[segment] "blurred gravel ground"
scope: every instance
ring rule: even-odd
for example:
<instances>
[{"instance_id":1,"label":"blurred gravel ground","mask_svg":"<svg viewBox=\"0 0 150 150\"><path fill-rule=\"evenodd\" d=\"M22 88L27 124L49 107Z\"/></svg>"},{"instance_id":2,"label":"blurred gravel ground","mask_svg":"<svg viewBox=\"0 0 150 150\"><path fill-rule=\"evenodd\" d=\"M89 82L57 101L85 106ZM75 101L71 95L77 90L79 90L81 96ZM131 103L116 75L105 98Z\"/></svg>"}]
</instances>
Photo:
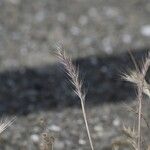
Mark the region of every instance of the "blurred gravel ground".
<instances>
[{"instance_id":1,"label":"blurred gravel ground","mask_svg":"<svg viewBox=\"0 0 150 150\"><path fill-rule=\"evenodd\" d=\"M141 61L141 57L150 47L150 17L150 2L147 0L139 1L141 0L107 0L39 0L0 0L0 99L0 113L9 117L16 114L18 117L15 123L2 135L0 149L7 150L21 150L25 149L32 150L36 149L39 142L39 137L41 130L39 123L40 118L45 117L47 121L47 128L52 135L56 138L55 146L55 150L76 150L89 149L87 138L79 105L75 105L78 100L69 87L64 78L65 75L57 70L56 58L50 54L54 49L55 45L58 41L62 42L66 50L75 60L75 62L81 66L81 73L85 75L85 84L88 90L87 99L87 112L92 133L96 149L111 150L111 141L120 134L123 119L128 124L133 124L135 116L123 109L123 100L128 100L128 105L133 105L134 101L130 101L135 96L132 88L129 88L129 84L120 81L119 73L128 67L133 66L126 52L129 48L135 51L136 59ZM150 118L149 107L149 103L147 100L145 110L147 118ZM148 134L144 129L145 135Z\"/></svg>"},{"instance_id":2,"label":"blurred gravel ground","mask_svg":"<svg viewBox=\"0 0 150 150\"><path fill-rule=\"evenodd\" d=\"M54 61L56 59L48 54L53 49L53 45L59 41L63 41L64 46L68 52L75 57L79 57L93 55L99 55L104 54L109 55L129 49L146 48L147 50L150 46L149 42L150 36L150 2L147 0L139 1L141 0L134 0L130 1L126 0L106 0L75 0L36 0L0 0L0 54L1 68L7 68L11 66L17 67L21 65L36 66Z\"/></svg>"}]
</instances>

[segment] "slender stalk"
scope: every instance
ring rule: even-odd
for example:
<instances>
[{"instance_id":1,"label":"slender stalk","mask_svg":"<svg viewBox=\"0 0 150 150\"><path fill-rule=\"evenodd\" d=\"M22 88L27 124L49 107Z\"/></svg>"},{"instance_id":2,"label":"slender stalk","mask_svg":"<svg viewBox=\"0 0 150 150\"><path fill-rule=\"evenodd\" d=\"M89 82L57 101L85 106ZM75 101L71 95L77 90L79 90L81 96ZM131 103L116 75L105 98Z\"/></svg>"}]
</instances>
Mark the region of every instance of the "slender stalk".
<instances>
[{"instance_id":1,"label":"slender stalk","mask_svg":"<svg viewBox=\"0 0 150 150\"><path fill-rule=\"evenodd\" d=\"M138 111L135 110L131 107L125 104L126 108L127 106L128 111L135 113L137 116L138 118L138 113L139 115ZM145 117L143 113L141 113L141 117L144 121L149 129L150 129L150 126L148 121Z\"/></svg>"},{"instance_id":2,"label":"slender stalk","mask_svg":"<svg viewBox=\"0 0 150 150\"><path fill-rule=\"evenodd\" d=\"M147 72L150 65L150 53L148 53L148 56L147 56L145 61L143 61L141 69L140 70L133 56L132 57L132 53L130 53L131 57L131 58L133 61L136 68L136 72L131 72L130 75L125 74L124 76L123 74L123 77L124 79L137 85L138 91L138 97L137 95L138 103L138 123L137 132L138 136L137 141L137 150L141 150L141 130L142 114L142 107L143 93L147 95L150 99L150 87L148 83L146 81L145 77Z\"/></svg>"},{"instance_id":3,"label":"slender stalk","mask_svg":"<svg viewBox=\"0 0 150 150\"><path fill-rule=\"evenodd\" d=\"M94 150L93 143L92 141L90 132L87 120L87 118L84 105L83 101L81 101L81 105L83 114L84 120L86 127L87 132L90 144L92 150Z\"/></svg>"},{"instance_id":4,"label":"slender stalk","mask_svg":"<svg viewBox=\"0 0 150 150\"><path fill-rule=\"evenodd\" d=\"M143 89L142 91L143 87L143 84L141 84L138 88L138 104L139 102L138 107L138 141L137 142L138 146L138 150L142 149L141 148L141 121L142 107L142 100L143 96L142 93Z\"/></svg>"},{"instance_id":5,"label":"slender stalk","mask_svg":"<svg viewBox=\"0 0 150 150\"><path fill-rule=\"evenodd\" d=\"M88 120L87 122L87 117L84 104L85 100L85 94L82 88L82 82L79 78L79 69L74 66L71 60L71 59L66 56L65 52L58 47L57 50L58 50L56 56L59 58L61 65L62 63L66 70L66 72L70 78L70 81L73 85L75 89L74 90L74 91L79 98L80 100L83 116L84 120L87 133L91 149L92 150L94 150L93 142L92 141L91 134L89 129Z\"/></svg>"},{"instance_id":6,"label":"slender stalk","mask_svg":"<svg viewBox=\"0 0 150 150\"><path fill-rule=\"evenodd\" d=\"M148 54L148 57L147 57L145 62L143 64L141 73L141 77L140 81L141 81L138 86L138 103L139 101L138 110L138 140L137 142L138 150L141 150L141 126L142 112L142 105L143 93L143 89L145 77L147 72L150 65L150 54Z\"/></svg>"}]
</instances>

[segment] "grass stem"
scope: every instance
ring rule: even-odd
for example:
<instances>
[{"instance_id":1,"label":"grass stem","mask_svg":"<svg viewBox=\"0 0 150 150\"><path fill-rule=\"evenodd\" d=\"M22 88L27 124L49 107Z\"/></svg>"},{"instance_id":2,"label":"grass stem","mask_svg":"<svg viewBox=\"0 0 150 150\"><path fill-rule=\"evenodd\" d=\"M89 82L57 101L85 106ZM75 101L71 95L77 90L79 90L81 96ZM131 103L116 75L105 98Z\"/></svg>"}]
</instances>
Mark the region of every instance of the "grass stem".
<instances>
[{"instance_id":1,"label":"grass stem","mask_svg":"<svg viewBox=\"0 0 150 150\"><path fill-rule=\"evenodd\" d=\"M74 66L70 58L66 56L65 52L58 47L57 49L57 53L56 55L58 58L61 64L65 67L66 71L66 72L70 78L70 81L73 85L75 89L74 90L74 91L79 98L80 100L83 116L84 120L87 133L91 149L92 150L94 150L94 148L89 127L87 119L87 115L86 114L84 102L85 102L85 93L82 88L82 82L79 78L79 69Z\"/></svg>"}]
</instances>

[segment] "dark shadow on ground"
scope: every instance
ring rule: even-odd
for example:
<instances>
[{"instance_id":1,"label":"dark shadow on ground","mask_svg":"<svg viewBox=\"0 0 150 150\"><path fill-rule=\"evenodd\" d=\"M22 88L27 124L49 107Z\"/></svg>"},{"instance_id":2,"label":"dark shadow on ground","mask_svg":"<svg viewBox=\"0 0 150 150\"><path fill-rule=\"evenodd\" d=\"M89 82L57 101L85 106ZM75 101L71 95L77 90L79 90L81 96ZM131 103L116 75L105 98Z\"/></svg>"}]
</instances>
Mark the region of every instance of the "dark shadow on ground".
<instances>
[{"instance_id":1,"label":"dark shadow on ground","mask_svg":"<svg viewBox=\"0 0 150 150\"><path fill-rule=\"evenodd\" d=\"M46 110L52 109L58 107L68 107L72 106L79 105L79 100L72 91L72 87L68 82L65 75L60 68L59 64L56 64L52 66L45 66L33 69L29 68L24 68L16 70L11 70L0 73L0 114L16 114L25 115L33 111ZM85 86L87 90L87 106L96 105L104 103L118 102L127 100L132 98L134 99L133 89L130 84L121 80L120 76L121 72L125 72L128 68L133 68L134 66L130 58L128 53L124 53L116 56L102 57L91 56L73 61L80 66L80 71L84 78ZM142 50L138 50L133 54L138 62L143 57L146 51Z\"/></svg>"}]
</instances>

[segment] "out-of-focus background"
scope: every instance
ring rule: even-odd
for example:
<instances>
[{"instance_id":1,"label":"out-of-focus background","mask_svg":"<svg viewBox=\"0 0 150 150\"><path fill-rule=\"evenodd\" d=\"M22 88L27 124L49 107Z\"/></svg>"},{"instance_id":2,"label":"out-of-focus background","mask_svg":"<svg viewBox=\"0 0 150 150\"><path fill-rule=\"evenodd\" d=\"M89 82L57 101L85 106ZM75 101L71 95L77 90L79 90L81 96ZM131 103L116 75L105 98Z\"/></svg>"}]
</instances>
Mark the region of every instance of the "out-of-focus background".
<instances>
[{"instance_id":1,"label":"out-of-focus background","mask_svg":"<svg viewBox=\"0 0 150 150\"><path fill-rule=\"evenodd\" d=\"M10 150L16 150L25 149L32 150L37 149L40 139L41 128L40 123L40 118L46 118L47 122L46 128L50 134L55 137L54 149L59 150L67 149L69 150L90 149L86 133L78 99L73 92L72 88L58 63L56 58L53 54L56 45L60 42L66 51L73 59L75 64L79 65L84 79L84 83L87 93L87 97L86 108L93 139L96 149L108 150L111 149L111 143L120 133L123 120L130 125L134 123L133 118L135 118L134 114L127 111L123 104L134 105L135 91L131 85L121 80L120 75L123 71L127 71L128 68L135 68L129 56L128 50L131 50L136 60L139 61L150 47L150 2L147 0L119 0L50 0L0 0L0 114L8 118L16 115L17 119L13 125L3 134L0 140L0 145L1 149ZM148 108L144 108L145 112L149 117Z\"/></svg>"}]
</instances>

